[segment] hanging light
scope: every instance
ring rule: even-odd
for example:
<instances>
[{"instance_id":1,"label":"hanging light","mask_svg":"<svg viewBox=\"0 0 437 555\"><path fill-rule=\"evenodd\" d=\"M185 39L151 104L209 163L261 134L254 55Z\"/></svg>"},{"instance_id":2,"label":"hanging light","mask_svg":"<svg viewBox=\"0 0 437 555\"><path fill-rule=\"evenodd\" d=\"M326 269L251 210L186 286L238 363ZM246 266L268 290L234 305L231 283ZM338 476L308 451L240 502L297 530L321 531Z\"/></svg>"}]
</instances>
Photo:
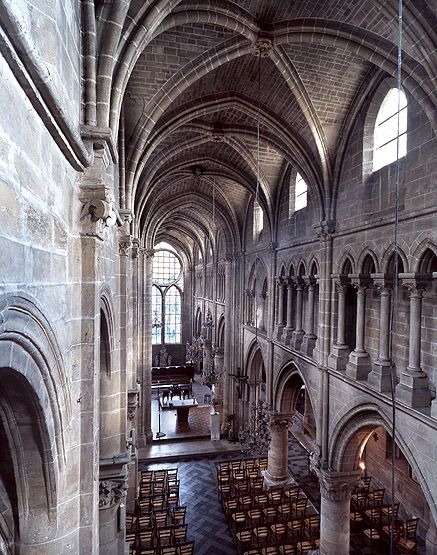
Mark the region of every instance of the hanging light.
<instances>
[{"instance_id":1,"label":"hanging light","mask_svg":"<svg viewBox=\"0 0 437 555\"><path fill-rule=\"evenodd\" d=\"M159 328L163 325L162 324L158 316L158 313L155 309L153 315L152 328Z\"/></svg>"},{"instance_id":2,"label":"hanging light","mask_svg":"<svg viewBox=\"0 0 437 555\"><path fill-rule=\"evenodd\" d=\"M199 338L193 338L191 342L187 341L186 344L186 350L185 359L186 363L190 364L194 364L201 361L204 355L203 346L203 340L200 336Z\"/></svg>"}]
</instances>

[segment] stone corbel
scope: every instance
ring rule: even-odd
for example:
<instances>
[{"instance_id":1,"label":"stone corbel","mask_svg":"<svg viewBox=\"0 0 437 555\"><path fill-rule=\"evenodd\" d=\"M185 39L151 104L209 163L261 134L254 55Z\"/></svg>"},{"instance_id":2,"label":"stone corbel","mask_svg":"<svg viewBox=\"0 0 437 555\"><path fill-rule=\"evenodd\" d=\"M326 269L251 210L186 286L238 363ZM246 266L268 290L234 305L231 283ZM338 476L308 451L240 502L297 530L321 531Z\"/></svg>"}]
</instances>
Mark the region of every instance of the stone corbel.
<instances>
[{"instance_id":1,"label":"stone corbel","mask_svg":"<svg viewBox=\"0 0 437 555\"><path fill-rule=\"evenodd\" d=\"M118 151L116 143L110 127L101 127L85 125L81 125L81 135L84 141L92 144L94 150L104 150L113 163L118 163Z\"/></svg>"},{"instance_id":2,"label":"stone corbel","mask_svg":"<svg viewBox=\"0 0 437 555\"><path fill-rule=\"evenodd\" d=\"M84 201L81 213L80 219L84 226L83 234L89 236L96 236L102 240L104 239L104 234L107 228L111 227L116 224L119 219L117 211L112 200L108 195L103 199L93 199Z\"/></svg>"},{"instance_id":3,"label":"stone corbel","mask_svg":"<svg viewBox=\"0 0 437 555\"><path fill-rule=\"evenodd\" d=\"M125 478L121 479L101 480L99 484L99 509L103 510L111 507L117 504L119 504L123 497L127 496L127 482Z\"/></svg>"},{"instance_id":4,"label":"stone corbel","mask_svg":"<svg viewBox=\"0 0 437 555\"><path fill-rule=\"evenodd\" d=\"M131 235L122 235L119 239L119 255L122 256L128 256L130 250L133 244Z\"/></svg>"},{"instance_id":5,"label":"stone corbel","mask_svg":"<svg viewBox=\"0 0 437 555\"><path fill-rule=\"evenodd\" d=\"M328 219L329 220L324 220L319 223L321 224L317 224L313 226L313 230L314 229L317 236L320 240L325 240L331 235L335 232L335 224L334 220Z\"/></svg>"},{"instance_id":6,"label":"stone corbel","mask_svg":"<svg viewBox=\"0 0 437 555\"><path fill-rule=\"evenodd\" d=\"M128 421L133 421L135 417L136 411L139 405L139 401L140 385L141 384L137 383L136 387L128 390L127 416Z\"/></svg>"}]
</instances>

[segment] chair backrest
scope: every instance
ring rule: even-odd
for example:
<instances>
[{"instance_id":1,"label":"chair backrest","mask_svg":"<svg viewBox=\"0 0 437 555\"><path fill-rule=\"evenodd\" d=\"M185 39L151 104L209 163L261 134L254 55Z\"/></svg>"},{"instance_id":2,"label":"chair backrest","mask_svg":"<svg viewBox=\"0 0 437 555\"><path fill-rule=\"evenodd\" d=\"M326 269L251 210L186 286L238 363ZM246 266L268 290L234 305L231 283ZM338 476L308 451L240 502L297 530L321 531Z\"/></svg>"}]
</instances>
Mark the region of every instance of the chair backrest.
<instances>
[{"instance_id":1,"label":"chair backrest","mask_svg":"<svg viewBox=\"0 0 437 555\"><path fill-rule=\"evenodd\" d=\"M186 511L186 506L179 506L174 509L172 513L172 521L176 524L183 524L185 523Z\"/></svg>"},{"instance_id":2,"label":"chair backrest","mask_svg":"<svg viewBox=\"0 0 437 555\"><path fill-rule=\"evenodd\" d=\"M304 516L306 512L308 499L306 498L300 498L293 502L292 507L292 512L297 516Z\"/></svg>"},{"instance_id":3,"label":"chair backrest","mask_svg":"<svg viewBox=\"0 0 437 555\"><path fill-rule=\"evenodd\" d=\"M367 514L372 527L373 527L381 525L382 517L382 507L373 507L369 509L369 511L370 512L366 511L366 516Z\"/></svg>"},{"instance_id":4,"label":"chair backrest","mask_svg":"<svg viewBox=\"0 0 437 555\"><path fill-rule=\"evenodd\" d=\"M376 507L382 506L385 492L385 488L380 488L382 489L377 489L372 492L371 493L371 497L373 506Z\"/></svg>"},{"instance_id":5,"label":"chair backrest","mask_svg":"<svg viewBox=\"0 0 437 555\"><path fill-rule=\"evenodd\" d=\"M178 546L178 555L193 555L194 551L194 546L195 542L193 541L189 541L183 543Z\"/></svg>"},{"instance_id":6,"label":"chair backrest","mask_svg":"<svg viewBox=\"0 0 437 555\"><path fill-rule=\"evenodd\" d=\"M184 524L173 528L173 537L175 541L175 542L179 543L180 542L186 542L187 538L187 534L188 524Z\"/></svg>"},{"instance_id":7,"label":"chair backrest","mask_svg":"<svg viewBox=\"0 0 437 555\"><path fill-rule=\"evenodd\" d=\"M410 519L405 522L405 536L407 539L414 540L416 539L417 528L418 522L418 518L412 518L414 519Z\"/></svg>"}]
</instances>

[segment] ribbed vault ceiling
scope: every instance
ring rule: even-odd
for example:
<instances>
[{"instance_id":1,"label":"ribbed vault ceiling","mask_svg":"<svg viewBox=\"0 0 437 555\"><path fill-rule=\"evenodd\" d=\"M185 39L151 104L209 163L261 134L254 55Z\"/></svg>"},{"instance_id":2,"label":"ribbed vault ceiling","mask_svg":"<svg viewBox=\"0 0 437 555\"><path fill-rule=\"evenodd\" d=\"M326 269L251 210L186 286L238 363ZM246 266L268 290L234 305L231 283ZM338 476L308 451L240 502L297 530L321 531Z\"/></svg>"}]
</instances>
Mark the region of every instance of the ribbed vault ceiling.
<instances>
[{"instance_id":1,"label":"ribbed vault ceiling","mask_svg":"<svg viewBox=\"0 0 437 555\"><path fill-rule=\"evenodd\" d=\"M126 76L120 82L126 155L126 203L138 217L145 243L165 236L185 245L188 251L212 229L212 197L214 192L218 225L225 227L229 250L241 248L244 219L248 203L255 190L258 153L261 180L260 199L264 209L274 214L286 171L290 164L303 175L310 187L318 190L321 216L328 213L337 151L366 82L378 76L394 75L396 56L397 1L372 0L268 1L264 0L212 1L130 1L118 52L118 74ZM434 91L436 20L429 1L405 1L403 42L405 71L411 68L412 83L428 93ZM260 59L251 52L259 37L268 39L272 45L267 56ZM409 27L408 22L412 13L422 26ZM102 3L97 14L103 19L106 8ZM257 139L258 121L260 134L259 153ZM118 104L114 98L112 114Z\"/></svg>"}]
</instances>

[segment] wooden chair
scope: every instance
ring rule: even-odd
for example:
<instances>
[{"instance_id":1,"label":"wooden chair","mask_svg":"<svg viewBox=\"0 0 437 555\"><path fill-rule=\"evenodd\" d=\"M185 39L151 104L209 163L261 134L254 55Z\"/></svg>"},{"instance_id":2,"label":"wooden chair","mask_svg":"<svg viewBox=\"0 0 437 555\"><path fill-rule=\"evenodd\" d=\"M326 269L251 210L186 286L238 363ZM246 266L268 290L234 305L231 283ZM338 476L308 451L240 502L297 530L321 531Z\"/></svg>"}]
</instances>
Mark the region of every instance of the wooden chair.
<instances>
[{"instance_id":1,"label":"wooden chair","mask_svg":"<svg viewBox=\"0 0 437 555\"><path fill-rule=\"evenodd\" d=\"M291 510L293 518L305 517L306 513L308 500L305 496L305 498L300 498L292 502L291 506Z\"/></svg>"},{"instance_id":2,"label":"wooden chair","mask_svg":"<svg viewBox=\"0 0 437 555\"><path fill-rule=\"evenodd\" d=\"M164 546L169 545L174 543L173 540L173 527L162 527L156 529L156 534L157 542L158 546Z\"/></svg>"},{"instance_id":3,"label":"wooden chair","mask_svg":"<svg viewBox=\"0 0 437 555\"><path fill-rule=\"evenodd\" d=\"M254 505L257 507L262 508L267 506L268 504L268 498L267 493L261 493L254 496Z\"/></svg>"},{"instance_id":4,"label":"wooden chair","mask_svg":"<svg viewBox=\"0 0 437 555\"><path fill-rule=\"evenodd\" d=\"M298 485L289 485L284 488L283 493L285 499L290 500L294 500L298 498L299 496L300 490L300 486Z\"/></svg>"},{"instance_id":5,"label":"wooden chair","mask_svg":"<svg viewBox=\"0 0 437 555\"><path fill-rule=\"evenodd\" d=\"M137 542L137 535L136 531L135 531L126 532L126 534L125 540L128 544L129 548L129 553L133 553L134 549L136 548Z\"/></svg>"},{"instance_id":6,"label":"wooden chair","mask_svg":"<svg viewBox=\"0 0 437 555\"><path fill-rule=\"evenodd\" d=\"M364 522L364 514L367 507L367 493L363 492L357 492L355 500L351 504L352 509L350 515L350 519L351 525L356 525L360 524Z\"/></svg>"},{"instance_id":7,"label":"wooden chair","mask_svg":"<svg viewBox=\"0 0 437 555\"><path fill-rule=\"evenodd\" d=\"M136 511L137 515L147 515L150 513L151 509L151 498L141 498L137 500L136 505Z\"/></svg>"},{"instance_id":8,"label":"wooden chair","mask_svg":"<svg viewBox=\"0 0 437 555\"><path fill-rule=\"evenodd\" d=\"M253 543L257 546L263 546L267 544L268 543L269 533L269 527L264 525L260 525L252 529L252 532L254 541Z\"/></svg>"},{"instance_id":9,"label":"wooden chair","mask_svg":"<svg viewBox=\"0 0 437 555\"><path fill-rule=\"evenodd\" d=\"M248 494L245 494L239 498L238 501L238 508L242 510L246 510L250 508L252 506L253 502L252 496Z\"/></svg>"},{"instance_id":10,"label":"wooden chair","mask_svg":"<svg viewBox=\"0 0 437 555\"><path fill-rule=\"evenodd\" d=\"M154 528L150 528L146 529L142 529L138 531L138 545L140 549L150 547L154 547L155 545L155 532Z\"/></svg>"},{"instance_id":11,"label":"wooden chair","mask_svg":"<svg viewBox=\"0 0 437 555\"><path fill-rule=\"evenodd\" d=\"M247 525L251 527L254 527L261 524L263 521L263 514L261 508L255 507L257 508L252 508L248 510L246 514L247 518Z\"/></svg>"},{"instance_id":12,"label":"wooden chair","mask_svg":"<svg viewBox=\"0 0 437 555\"><path fill-rule=\"evenodd\" d=\"M180 525L185 524L186 512L186 506L177 506L179 507L175 507L171 513L171 519L172 523L176 525Z\"/></svg>"},{"instance_id":13,"label":"wooden chair","mask_svg":"<svg viewBox=\"0 0 437 555\"><path fill-rule=\"evenodd\" d=\"M249 486L249 488L252 494L255 495L262 492L263 490L264 483L263 482L263 477L258 477L256 478L251 480Z\"/></svg>"},{"instance_id":14,"label":"wooden chair","mask_svg":"<svg viewBox=\"0 0 437 555\"><path fill-rule=\"evenodd\" d=\"M183 543L187 542L187 534L188 524L184 524L177 526L173 527L173 539L176 544Z\"/></svg>"},{"instance_id":15,"label":"wooden chair","mask_svg":"<svg viewBox=\"0 0 437 555\"><path fill-rule=\"evenodd\" d=\"M353 489L352 494L352 498L359 492L361 492L368 493L369 491L372 478L370 477L364 477L360 479L360 480Z\"/></svg>"},{"instance_id":16,"label":"wooden chair","mask_svg":"<svg viewBox=\"0 0 437 555\"><path fill-rule=\"evenodd\" d=\"M417 532L418 518L414 518L406 521L403 528L403 535L399 539L397 543L398 548L404 553L410 553L417 554Z\"/></svg>"},{"instance_id":17,"label":"wooden chair","mask_svg":"<svg viewBox=\"0 0 437 555\"><path fill-rule=\"evenodd\" d=\"M372 507L366 511L366 519L371 527L364 530L364 534L367 539L370 543L371 551L373 551L374 545L381 542L382 538L382 507Z\"/></svg>"},{"instance_id":18,"label":"wooden chair","mask_svg":"<svg viewBox=\"0 0 437 555\"><path fill-rule=\"evenodd\" d=\"M276 544L274 545L268 545L262 548L262 552L261 550L262 555L277 555L278 552L278 548Z\"/></svg>"},{"instance_id":19,"label":"wooden chair","mask_svg":"<svg viewBox=\"0 0 437 555\"><path fill-rule=\"evenodd\" d=\"M234 536L236 544L238 554L242 554L243 552L252 547L252 528L247 528L237 531Z\"/></svg>"},{"instance_id":20,"label":"wooden chair","mask_svg":"<svg viewBox=\"0 0 437 555\"><path fill-rule=\"evenodd\" d=\"M155 555L178 555L178 550L177 546L173 545L170 545L166 546L162 546L160 547L158 552L155 551Z\"/></svg>"},{"instance_id":21,"label":"wooden chair","mask_svg":"<svg viewBox=\"0 0 437 555\"><path fill-rule=\"evenodd\" d=\"M296 542L302 539L303 535L304 523L303 519L293 519L287 522L288 535L291 543Z\"/></svg>"},{"instance_id":22,"label":"wooden chair","mask_svg":"<svg viewBox=\"0 0 437 555\"><path fill-rule=\"evenodd\" d=\"M268 496L269 502L272 505L278 505L282 503L282 487L273 487L275 488L271 488L268 492Z\"/></svg>"},{"instance_id":23,"label":"wooden chair","mask_svg":"<svg viewBox=\"0 0 437 555\"><path fill-rule=\"evenodd\" d=\"M152 516L149 512L148 514L140 514L137 518L137 528L138 530L151 528L152 526Z\"/></svg>"},{"instance_id":24,"label":"wooden chair","mask_svg":"<svg viewBox=\"0 0 437 555\"><path fill-rule=\"evenodd\" d=\"M288 543L279 546L279 554L282 555L297 555L297 544L295 543Z\"/></svg>"},{"instance_id":25,"label":"wooden chair","mask_svg":"<svg viewBox=\"0 0 437 555\"><path fill-rule=\"evenodd\" d=\"M385 490L385 488L379 488L381 489L376 489L368 493L367 498L368 496L368 507L382 507L383 505Z\"/></svg>"},{"instance_id":26,"label":"wooden chair","mask_svg":"<svg viewBox=\"0 0 437 555\"><path fill-rule=\"evenodd\" d=\"M158 548L152 547L146 547L136 550L135 555L155 555L160 552L159 551Z\"/></svg>"},{"instance_id":27,"label":"wooden chair","mask_svg":"<svg viewBox=\"0 0 437 555\"><path fill-rule=\"evenodd\" d=\"M263 522L266 524L272 523L276 520L277 516L277 507L275 506L268 505L262 508L263 518Z\"/></svg>"},{"instance_id":28,"label":"wooden chair","mask_svg":"<svg viewBox=\"0 0 437 555\"><path fill-rule=\"evenodd\" d=\"M135 514L131 513L126 513L125 521L126 523L126 532L135 532L137 527L137 518Z\"/></svg>"},{"instance_id":29,"label":"wooden chair","mask_svg":"<svg viewBox=\"0 0 437 555\"><path fill-rule=\"evenodd\" d=\"M292 519L292 512L291 510L292 508L290 503L283 503L277 507L277 517L280 522L286 522Z\"/></svg>"},{"instance_id":30,"label":"wooden chair","mask_svg":"<svg viewBox=\"0 0 437 555\"><path fill-rule=\"evenodd\" d=\"M317 548L316 542L312 540L303 540L297 543L297 551L298 555L304 555Z\"/></svg>"},{"instance_id":31,"label":"wooden chair","mask_svg":"<svg viewBox=\"0 0 437 555\"><path fill-rule=\"evenodd\" d=\"M307 539L316 539L320 537L320 514L315 514L309 516L304 519L304 534Z\"/></svg>"},{"instance_id":32,"label":"wooden chair","mask_svg":"<svg viewBox=\"0 0 437 555\"><path fill-rule=\"evenodd\" d=\"M194 546L195 542L193 541L188 541L178 546L178 555L193 555L194 553Z\"/></svg>"},{"instance_id":33,"label":"wooden chair","mask_svg":"<svg viewBox=\"0 0 437 555\"><path fill-rule=\"evenodd\" d=\"M153 516L152 518L154 527L158 528L162 527L166 527L169 523L168 513L166 509L161 509L163 510L158 510L153 512Z\"/></svg>"},{"instance_id":34,"label":"wooden chair","mask_svg":"<svg viewBox=\"0 0 437 555\"><path fill-rule=\"evenodd\" d=\"M240 529L246 526L246 524L247 520L246 511L242 510L238 510L231 513L230 524L230 526L235 529Z\"/></svg>"},{"instance_id":35,"label":"wooden chair","mask_svg":"<svg viewBox=\"0 0 437 555\"><path fill-rule=\"evenodd\" d=\"M236 496L225 501L224 504L223 508L226 520L229 522L229 521L231 517L231 513L237 510L238 510L238 499Z\"/></svg>"},{"instance_id":36,"label":"wooden chair","mask_svg":"<svg viewBox=\"0 0 437 555\"><path fill-rule=\"evenodd\" d=\"M285 523L281 523L277 522L270 525L270 539L272 543L283 543L285 540L287 533L287 527Z\"/></svg>"}]
</instances>

